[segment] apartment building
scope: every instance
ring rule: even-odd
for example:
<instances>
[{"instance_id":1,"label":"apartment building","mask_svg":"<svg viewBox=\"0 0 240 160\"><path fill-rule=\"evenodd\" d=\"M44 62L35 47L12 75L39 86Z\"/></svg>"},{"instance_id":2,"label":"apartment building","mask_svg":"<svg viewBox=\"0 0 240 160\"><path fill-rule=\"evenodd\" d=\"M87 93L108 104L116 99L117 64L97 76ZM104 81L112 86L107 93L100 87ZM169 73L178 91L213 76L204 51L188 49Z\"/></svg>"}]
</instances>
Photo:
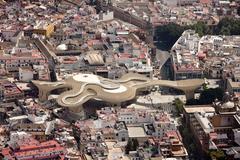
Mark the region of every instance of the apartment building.
<instances>
[{"instance_id":1,"label":"apartment building","mask_svg":"<svg viewBox=\"0 0 240 160\"><path fill-rule=\"evenodd\" d=\"M173 79L176 80L186 79L203 78L204 76L204 70L200 63L197 53L198 46L199 40L200 39L198 35L195 31L190 30L186 30L173 46L171 50L172 54L172 63Z\"/></svg>"}]
</instances>

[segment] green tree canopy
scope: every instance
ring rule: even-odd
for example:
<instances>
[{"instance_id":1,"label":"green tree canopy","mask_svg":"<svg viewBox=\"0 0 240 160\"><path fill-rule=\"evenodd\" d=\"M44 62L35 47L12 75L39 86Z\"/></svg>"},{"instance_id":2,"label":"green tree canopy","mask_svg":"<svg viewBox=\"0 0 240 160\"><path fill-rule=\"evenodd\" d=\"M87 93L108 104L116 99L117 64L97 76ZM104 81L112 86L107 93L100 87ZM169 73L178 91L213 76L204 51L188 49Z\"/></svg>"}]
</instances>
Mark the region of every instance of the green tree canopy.
<instances>
[{"instance_id":1,"label":"green tree canopy","mask_svg":"<svg viewBox=\"0 0 240 160\"><path fill-rule=\"evenodd\" d=\"M139 148L139 143L137 139L133 138L132 140L131 137L128 141L128 142L125 148L125 153L128 154L129 154L129 151L133 151L137 150L138 146Z\"/></svg>"},{"instance_id":2,"label":"green tree canopy","mask_svg":"<svg viewBox=\"0 0 240 160\"><path fill-rule=\"evenodd\" d=\"M199 36L203 36L207 34L212 35L240 35L240 20L231 18L223 18L217 25L213 26L206 25L205 23L200 21L193 25L187 26L181 26L177 24L173 23L170 23L166 25L163 25L156 27L155 32L155 38L157 41L156 45L159 46L161 49L166 50L170 50L173 45L181 35L182 34L184 30L191 29L195 30L199 35ZM160 47L160 46L160 45L165 47L164 48ZM239 8L239 12L240 14L240 10Z\"/></svg>"},{"instance_id":3,"label":"green tree canopy","mask_svg":"<svg viewBox=\"0 0 240 160\"><path fill-rule=\"evenodd\" d=\"M225 27L225 26L221 28L220 33L222 35L230 35L231 34L230 31L230 27Z\"/></svg>"},{"instance_id":4,"label":"green tree canopy","mask_svg":"<svg viewBox=\"0 0 240 160\"><path fill-rule=\"evenodd\" d=\"M208 104L212 103L215 99L222 100L222 99L224 95L224 91L220 88L210 88L208 89L207 89L201 92L203 93L200 94L199 103L202 104Z\"/></svg>"},{"instance_id":5,"label":"green tree canopy","mask_svg":"<svg viewBox=\"0 0 240 160\"><path fill-rule=\"evenodd\" d=\"M183 32L185 30L184 27L183 27L179 25L174 23L171 23L166 25L160 26L157 27L155 32L155 36L158 42L164 42L166 44L166 48L164 49L169 50L170 50L174 43L176 42Z\"/></svg>"},{"instance_id":6,"label":"green tree canopy","mask_svg":"<svg viewBox=\"0 0 240 160\"><path fill-rule=\"evenodd\" d=\"M139 143L137 139L135 138L132 139L133 145L133 150L135 150L139 147Z\"/></svg>"},{"instance_id":7,"label":"green tree canopy","mask_svg":"<svg viewBox=\"0 0 240 160\"><path fill-rule=\"evenodd\" d=\"M125 148L125 153L128 154L130 153L128 152L132 150L132 148L133 144L131 139L129 139L127 144Z\"/></svg>"},{"instance_id":8,"label":"green tree canopy","mask_svg":"<svg viewBox=\"0 0 240 160\"><path fill-rule=\"evenodd\" d=\"M204 36L205 35L209 32L209 28L205 23L200 21L201 22L197 22L197 23L192 26L194 27L190 27L196 31L196 33L198 33L200 37Z\"/></svg>"},{"instance_id":9,"label":"green tree canopy","mask_svg":"<svg viewBox=\"0 0 240 160\"><path fill-rule=\"evenodd\" d=\"M212 160L225 160L226 158L226 157L223 151L221 150L217 150L219 151L210 151L209 155Z\"/></svg>"},{"instance_id":10,"label":"green tree canopy","mask_svg":"<svg viewBox=\"0 0 240 160\"><path fill-rule=\"evenodd\" d=\"M176 108L179 113L183 113L183 109L184 103L178 98L177 97L174 101L174 106L175 104Z\"/></svg>"}]
</instances>

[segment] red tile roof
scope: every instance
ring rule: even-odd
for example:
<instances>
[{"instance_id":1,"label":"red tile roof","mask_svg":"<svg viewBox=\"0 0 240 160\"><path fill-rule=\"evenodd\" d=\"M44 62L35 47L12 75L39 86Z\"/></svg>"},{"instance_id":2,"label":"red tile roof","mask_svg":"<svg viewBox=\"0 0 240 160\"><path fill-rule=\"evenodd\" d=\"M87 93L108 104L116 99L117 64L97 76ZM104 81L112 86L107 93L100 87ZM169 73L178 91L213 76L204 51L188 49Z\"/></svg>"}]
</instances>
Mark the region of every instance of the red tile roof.
<instances>
[{"instance_id":1,"label":"red tile roof","mask_svg":"<svg viewBox=\"0 0 240 160\"><path fill-rule=\"evenodd\" d=\"M17 159L21 158L21 160L39 159L50 158L58 157L62 159L64 158L65 150L65 148L60 145L57 141L53 140L45 142L42 143L29 145L30 144L24 144L17 149L6 148L2 149L2 152L1 152L5 158L12 159Z\"/></svg>"}]
</instances>

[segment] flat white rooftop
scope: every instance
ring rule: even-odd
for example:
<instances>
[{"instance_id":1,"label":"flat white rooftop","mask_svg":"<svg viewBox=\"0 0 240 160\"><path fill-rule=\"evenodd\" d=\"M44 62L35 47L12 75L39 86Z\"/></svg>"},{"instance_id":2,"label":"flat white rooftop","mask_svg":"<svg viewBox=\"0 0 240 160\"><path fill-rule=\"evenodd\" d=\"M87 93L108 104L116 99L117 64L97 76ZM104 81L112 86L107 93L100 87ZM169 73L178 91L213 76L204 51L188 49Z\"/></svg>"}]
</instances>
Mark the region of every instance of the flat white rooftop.
<instances>
[{"instance_id":1,"label":"flat white rooftop","mask_svg":"<svg viewBox=\"0 0 240 160\"><path fill-rule=\"evenodd\" d=\"M111 93L121 93L127 91L127 88L125 86L121 85L120 86L120 87L116 89L109 89L111 90L107 89L104 89L104 91Z\"/></svg>"},{"instance_id":2,"label":"flat white rooftop","mask_svg":"<svg viewBox=\"0 0 240 160\"><path fill-rule=\"evenodd\" d=\"M80 74L73 76L73 79L76 81L88 83L100 84L100 78L99 80L98 76L91 74Z\"/></svg>"},{"instance_id":3,"label":"flat white rooftop","mask_svg":"<svg viewBox=\"0 0 240 160\"><path fill-rule=\"evenodd\" d=\"M143 128L144 127L127 127L128 129L129 136L130 138L134 138L147 137L147 136Z\"/></svg>"}]
</instances>

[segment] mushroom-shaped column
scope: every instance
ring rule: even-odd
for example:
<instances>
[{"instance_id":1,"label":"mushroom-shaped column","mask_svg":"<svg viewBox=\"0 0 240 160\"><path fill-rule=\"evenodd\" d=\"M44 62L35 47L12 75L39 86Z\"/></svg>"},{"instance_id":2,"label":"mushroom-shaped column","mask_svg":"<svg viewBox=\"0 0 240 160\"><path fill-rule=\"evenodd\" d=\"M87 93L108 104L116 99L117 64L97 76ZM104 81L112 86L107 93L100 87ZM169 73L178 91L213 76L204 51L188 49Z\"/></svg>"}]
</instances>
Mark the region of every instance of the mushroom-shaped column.
<instances>
[{"instance_id":1,"label":"mushroom-shaped column","mask_svg":"<svg viewBox=\"0 0 240 160\"><path fill-rule=\"evenodd\" d=\"M38 97L39 95L39 100L42 101L48 100L48 95L49 97L50 92L56 89L65 88L68 86L65 82L52 82L38 81L34 81L33 79L32 83L37 87L39 92Z\"/></svg>"}]
</instances>

